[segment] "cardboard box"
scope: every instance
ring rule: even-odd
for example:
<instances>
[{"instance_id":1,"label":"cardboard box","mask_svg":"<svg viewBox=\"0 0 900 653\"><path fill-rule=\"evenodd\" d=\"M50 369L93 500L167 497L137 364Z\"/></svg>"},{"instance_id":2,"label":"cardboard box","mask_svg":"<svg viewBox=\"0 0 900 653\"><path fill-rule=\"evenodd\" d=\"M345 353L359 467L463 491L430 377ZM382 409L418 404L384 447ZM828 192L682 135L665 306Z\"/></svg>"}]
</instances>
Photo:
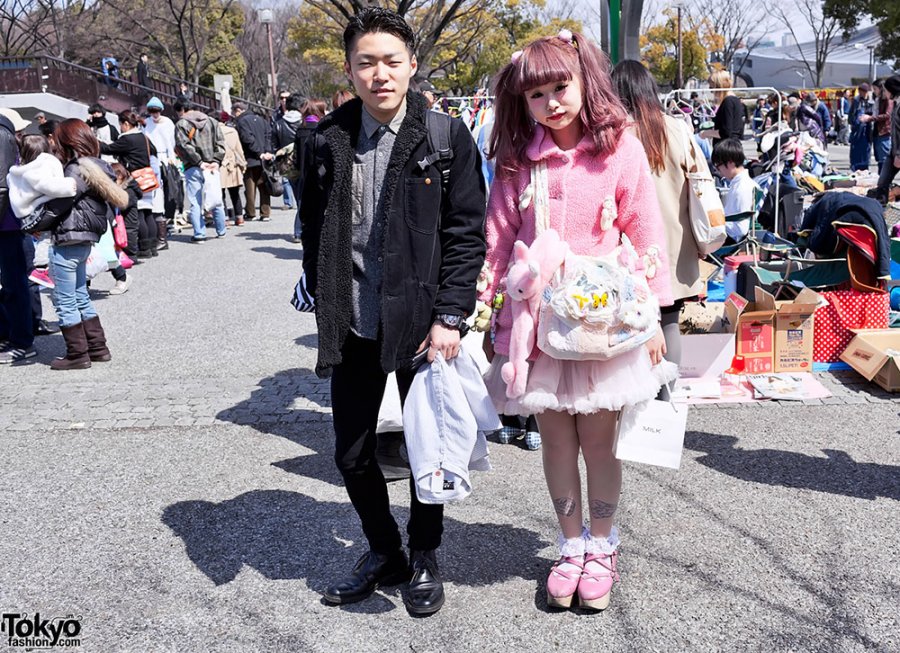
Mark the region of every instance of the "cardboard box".
<instances>
[{"instance_id":1,"label":"cardboard box","mask_svg":"<svg viewBox=\"0 0 900 653\"><path fill-rule=\"evenodd\" d=\"M814 317L818 302L818 294L811 290L805 289L791 302L776 302L775 343L775 372L812 372Z\"/></svg>"},{"instance_id":2,"label":"cardboard box","mask_svg":"<svg viewBox=\"0 0 900 653\"><path fill-rule=\"evenodd\" d=\"M818 303L818 294L806 288L792 301L776 301L772 295L758 286L755 290L755 301L750 302L734 292L725 302L725 312L730 328L735 334L736 353L744 358L745 372L751 374L778 372L812 371L814 314Z\"/></svg>"},{"instance_id":3,"label":"cardboard box","mask_svg":"<svg viewBox=\"0 0 900 653\"><path fill-rule=\"evenodd\" d=\"M757 287L756 292L756 301L750 302L736 293L730 294L725 303L725 310L730 329L735 333L736 354L744 358L745 372L750 374L774 372L774 334L776 309L774 297Z\"/></svg>"},{"instance_id":4,"label":"cardboard box","mask_svg":"<svg viewBox=\"0 0 900 653\"><path fill-rule=\"evenodd\" d=\"M735 351L735 335L731 333L710 333L704 334L681 335L681 341L682 355L679 371L681 378L695 378L712 377L716 379L726 370L730 367Z\"/></svg>"},{"instance_id":5,"label":"cardboard box","mask_svg":"<svg viewBox=\"0 0 900 653\"><path fill-rule=\"evenodd\" d=\"M873 381L888 392L900 392L900 329L881 329L879 330L854 330L855 336L840 357L842 361L848 364L868 380ZM888 350L899 353L893 355L888 354Z\"/></svg>"}]
</instances>

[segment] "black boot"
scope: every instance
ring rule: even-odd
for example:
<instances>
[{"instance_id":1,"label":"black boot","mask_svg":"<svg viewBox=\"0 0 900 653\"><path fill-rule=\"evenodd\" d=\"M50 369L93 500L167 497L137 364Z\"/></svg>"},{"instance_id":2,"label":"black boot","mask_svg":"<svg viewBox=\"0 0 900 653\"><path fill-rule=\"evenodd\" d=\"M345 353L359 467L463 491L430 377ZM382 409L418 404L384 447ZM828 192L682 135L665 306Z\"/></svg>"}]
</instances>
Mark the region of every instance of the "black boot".
<instances>
[{"instance_id":1,"label":"black boot","mask_svg":"<svg viewBox=\"0 0 900 653\"><path fill-rule=\"evenodd\" d=\"M83 327L83 323L79 323L68 327L62 327L61 329L66 345L67 352L65 357L53 360L50 365L53 370L61 370L84 369L91 367L91 361L88 354L88 347L86 335Z\"/></svg>"},{"instance_id":2,"label":"black boot","mask_svg":"<svg viewBox=\"0 0 900 653\"><path fill-rule=\"evenodd\" d=\"M411 562L410 566L412 575L405 598L405 603L408 611L412 614L418 616L424 616L436 613L442 606L444 602L444 590L437 563L435 550L425 551L417 551L411 550L410 555Z\"/></svg>"},{"instance_id":3,"label":"black boot","mask_svg":"<svg viewBox=\"0 0 900 653\"><path fill-rule=\"evenodd\" d=\"M151 252L151 246L152 240L148 238L141 238L138 242L138 251L136 254L136 258L143 259L150 258L154 255Z\"/></svg>"},{"instance_id":4,"label":"black boot","mask_svg":"<svg viewBox=\"0 0 900 653\"><path fill-rule=\"evenodd\" d=\"M158 233L157 234L157 250L167 250L169 246L167 238L167 222L164 217L156 220Z\"/></svg>"},{"instance_id":5,"label":"black boot","mask_svg":"<svg viewBox=\"0 0 900 653\"><path fill-rule=\"evenodd\" d=\"M410 573L406 556L402 550L398 550L394 553L389 555L369 551L359 559L350 575L331 586L325 591L324 598L328 603L337 605L358 602L368 597L380 586L387 586L399 584L407 580Z\"/></svg>"}]
</instances>

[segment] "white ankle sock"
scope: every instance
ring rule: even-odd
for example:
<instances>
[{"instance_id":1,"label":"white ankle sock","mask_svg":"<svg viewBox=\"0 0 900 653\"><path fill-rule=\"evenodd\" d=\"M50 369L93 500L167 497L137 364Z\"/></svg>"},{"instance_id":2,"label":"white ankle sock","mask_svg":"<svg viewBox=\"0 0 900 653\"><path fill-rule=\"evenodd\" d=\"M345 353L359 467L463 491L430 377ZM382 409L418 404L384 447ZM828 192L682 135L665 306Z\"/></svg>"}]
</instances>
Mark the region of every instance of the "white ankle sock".
<instances>
[{"instance_id":1,"label":"white ankle sock","mask_svg":"<svg viewBox=\"0 0 900 653\"><path fill-rule=\"evenodd\" d=\"M620 543L617 528L613 526L609 537L598 537L592 536L589 532L585 531L585 552L589 554L602 554L609 555L616 551Z\"/></svg>"}]
</instances>

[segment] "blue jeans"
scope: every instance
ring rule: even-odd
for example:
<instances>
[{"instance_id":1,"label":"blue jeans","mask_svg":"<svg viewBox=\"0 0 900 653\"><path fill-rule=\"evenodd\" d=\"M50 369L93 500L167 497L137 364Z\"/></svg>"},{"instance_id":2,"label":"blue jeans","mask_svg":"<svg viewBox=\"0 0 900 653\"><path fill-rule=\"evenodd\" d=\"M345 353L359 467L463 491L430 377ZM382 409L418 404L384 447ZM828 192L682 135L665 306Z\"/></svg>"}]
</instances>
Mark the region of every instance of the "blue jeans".
<instances>
[{"instance_id":1,"label":"blue jeans","mask_svg":"<svg viewBox=\"0 0 900 653\"><path fill-rule=\"evenodd\" d=\"M204 181L203 172L199 166L187 168L184 172L186 184L186 190L189 200L189 216L195 236L205 238L206 234L205 222L202 209L203 203L203 193ZM221 204L212 210L217 235L222 236L226 234L226 220L224 208Z\"/></svg>"},{"instance_id":2,"label":"blue jeans","mask_svg":"<svg viewBox=\"0 0 900 653\"><path fill-rule=\"evenodd\" d=\"M32 347L34 341L33 330L33 317L28 278L28 267L31 263L26 258L23 238L32 238L19 231L0 231L0 287L0 337L8 339L13 346L20 348Z\"/></svg>"},{"instance_id":3,"label":"blue jeans","mask_svg":"<svg viewBox=\"0 0 900 653\"><path fill-rule=\"evenodd\" d=\"M874 155L877 166L880 174L884 166L884 162L889 158L891 150L891 139L889 134L884 136L874 136Z\"/></svg>"},{"instance_id":4,"label":"blue jeans","mask_svg":"<svg viewBox=\"0 0 900 653\"><path fill-rule=\"evenodd\" d=\"M282 178L283 186L283 200L286 208L293 208L294 204L294 191L293 186L291 181L286 178Z\"/></svg>"},{"instance_id":5,"label":"blue jeans","mask_svg":"<svg viewBox=\"0 0 900 653\"><path fill-rule=\"evenodd\" d=\"M91 242L59 246L54 244L50 250L50 273L55 285L50 296L58 316L61 327L69 327L96 316L97 313L92 304L88 293L86 273L86 262L91 253Z\"/></svg>"}]
</instances>

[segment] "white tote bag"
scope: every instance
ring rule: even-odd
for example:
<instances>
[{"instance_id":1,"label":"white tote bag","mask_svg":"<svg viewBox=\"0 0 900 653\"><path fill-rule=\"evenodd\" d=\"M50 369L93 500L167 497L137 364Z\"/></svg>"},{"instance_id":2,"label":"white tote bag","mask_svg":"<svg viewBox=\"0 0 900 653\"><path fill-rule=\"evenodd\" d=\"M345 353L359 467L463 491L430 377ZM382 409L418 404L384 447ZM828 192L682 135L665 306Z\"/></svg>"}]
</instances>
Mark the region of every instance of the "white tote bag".
<instances>
[{"instance_id":1,"label":"white tote bag","mask_svg":"<svg viewBox=\"0 0 900 653\"><path fill-rule=\"evenodd\" d=\"M221 180L219 171L203 170L203 177L204 184L203 189L203 211L211 211L218 207L223 206L224 202L222 192Z\"/></svg>"},{"instance_id":2,"label":"white tote bag","mask_svg":"<svg viewBox=\"0 0 900 653\"><path fill-rule=\"evenodd\" d=\"M688 409L687 404L677 404L667 401L652 400L623 408L620 413L614 447L614 454L617 459L677 469L680 467Z\"/></svg>"},{"instance_id":3,"label":"white tote bag","mask_svg":"<svg viewBox=\"0 0 900 653\"><path fill-rule=\"evenodd\" d=\"M704 258L719 249L726 240L726 224L723 204L705 159L696 153L693 142L693 135L685 127L682 131L682 139L685 152L685 161L683 167L689 187L689 207L691 228L699 252ZM689 170L687 166L692 160L694 164Z\"/></svg>"}]
</instances>

